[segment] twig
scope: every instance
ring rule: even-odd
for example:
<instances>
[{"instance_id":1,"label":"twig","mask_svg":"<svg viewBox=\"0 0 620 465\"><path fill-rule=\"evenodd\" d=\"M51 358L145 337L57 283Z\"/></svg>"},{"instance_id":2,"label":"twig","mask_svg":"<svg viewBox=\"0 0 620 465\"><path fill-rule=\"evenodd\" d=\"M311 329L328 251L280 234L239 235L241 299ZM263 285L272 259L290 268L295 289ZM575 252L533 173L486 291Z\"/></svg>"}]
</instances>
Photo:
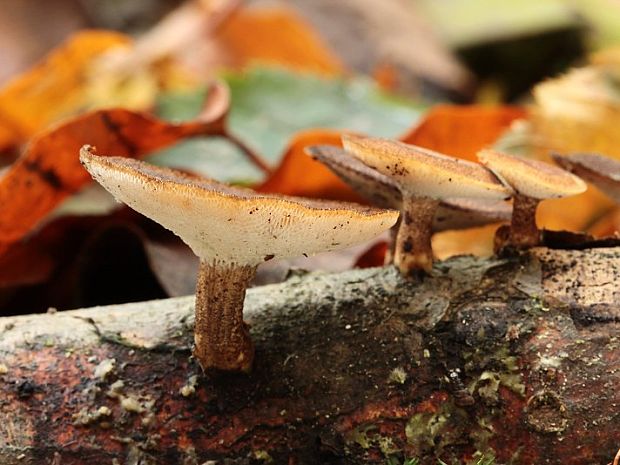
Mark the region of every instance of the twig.
<instances>
[{"instance_id":1,"label":"twig","mask_svg":"<svg viewBox=\"0 0 620 465\"><path fill-rule=\"evenodd\" d=\"M248 157L251 162L267 175L269 175L273 172L271 168L256 152L240 139L229 131L228 129L224 129L222 135L225 138L235 145Z\"/></svg>"}]
</instances>

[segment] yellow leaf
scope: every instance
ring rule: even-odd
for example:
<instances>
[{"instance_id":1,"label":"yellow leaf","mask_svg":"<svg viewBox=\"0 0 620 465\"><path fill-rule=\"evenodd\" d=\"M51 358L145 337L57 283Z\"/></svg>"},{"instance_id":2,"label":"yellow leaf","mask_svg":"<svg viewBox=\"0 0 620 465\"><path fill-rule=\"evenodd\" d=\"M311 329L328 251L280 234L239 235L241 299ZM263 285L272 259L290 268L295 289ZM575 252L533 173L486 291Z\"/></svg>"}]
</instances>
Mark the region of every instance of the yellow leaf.
<instances>
[{"instance_id":1,"label":"yellow leaf","mask_svg":"<svg viewBox=\"0 0 620 465\"><path fill-rule=\"evenodd\" d=\"M105 31L85 31L75 35L51 53L47 58L27 72L17 77L0 90L0 150L22 143L50 124L64 117L72 115L89 104L85 90L89 81L88 73L90 65L103 53L115 47L127 47L131 42L128 37L117 33Z\"/></svg>"}]
</instances>

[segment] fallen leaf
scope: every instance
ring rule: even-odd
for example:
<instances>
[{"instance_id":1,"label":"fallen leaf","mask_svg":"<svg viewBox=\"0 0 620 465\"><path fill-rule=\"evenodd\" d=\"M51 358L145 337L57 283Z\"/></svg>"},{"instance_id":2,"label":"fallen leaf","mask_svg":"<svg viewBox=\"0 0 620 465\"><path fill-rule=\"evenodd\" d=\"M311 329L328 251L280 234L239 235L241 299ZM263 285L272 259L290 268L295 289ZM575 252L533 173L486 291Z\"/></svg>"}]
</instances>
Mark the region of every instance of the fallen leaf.
<instances>
[{"instance_id":1,"label":"fallen leaf","mask_svg":"<svg viewBox=\"0 0 620 465\"><path fill-rule=\"evenodd\" d=\"M329 78L282 69L257 67L241 73L229 73L222 76L231 88L231 106L229 120L230 133L242 136L244 141L273 166L277 166L297 133L312 128L326 128L372 134L376 136L394 137L408 128L418 119L422 108L409 100L397 98L379 90L372 81L357 78L353 79ZM207 175L221 181L249 184L259 184L265 176L243 158L240 152L224 141L211 139L190 140L155 154L150 159L152 163L180 168ZM185 92L168 93L161 96L157 107L160 115L173 120L185 119L197 113L205 91L198 90L191 93ZM304 178L310 179L312 173L305 173ZM195 156L203 152L206 156Z\"/></svg>"},{"instance_id":2,"label":"fallen leaf","mask_svg":"<svg viewBox=\"0 0 620 465\"><path fill-rule=\"evenodd\" d=\"M598 238L602 238L617 235L620 231L620 207L616 207L608 211L588 228L587 232Z\"/></svg>"},{"instance_id":3,"label":"fallen leaf","mask_svg":"<svg viewBox=\"0 0 620 465\"><path fill-rule=\"evenodd\" d=\"M532 109L532 124L534 133L541 141L542 151L554 150L561 153L579 152L604 154L620 159L620 136L617 130L620 120L620 89L618 84L620 80L620 54L611 54L604 58L594 58L595 62L600 60L601 63L574 69L562 76L542 83L536 86L533 92L535 103Z\"/></svg>"},{"instance_id":4,"label":"fallen leaf","mask_svg":"<svg viewBox=\"0 0 620 465\"><path fill-rule=\"evenodd\" d=\"M506 131L513 121L526 117L526 112L523 108L506 106L493 107L477 106L438 105L432 108L425 116L421 123L402 136L400 140L407 143L423 147L449 155L477 162L476 153L481 149L494 143L502 133Z\"/></svg>"},{"instance_id":5,"label":"fallen leaf","mask_svg":"<svg viewBox=\"0 0 620 465\"><path fill-rule=\"evenodd\" d=\"M587 191L581 194L571 197L556 199L549 199L540 203L537 212L537 223L540 228L544 228L552 230L585 231L591 226L593 222L607 211L613 206L613 202L607 197L599 191L589 186Z\"/></svg>"},{"instance_id":6,"label":"fallen leaf","mask_svg":"<svg viewBox=\"0 0 620 465\"><path fill-rule=\"evenodd\" d=\"M78 155L80 147L85 144L96 145L102 152L120 156L139 157L187 137L221 133L222 117L206 110L211 120L197 119L186 123L172 124L157 119L147 114L121 109L112 109L89 112L66 122L32 140L23 154L0 178L0 244L5 246L22 238L66 197L76 192L92 179L80 165Z\"/></svg>"},{"instance_id":7,"label":"fallen leaf","mask_svg":"<svg viewBox=\"0 0 620 465\"><path fill-rule=\"evenodd\" d=\"M341 146L341 132L322 130L301 132L293 138L279 166L266 182L255 189L260 192L271 193L278 193L295 196L351 201L361 203L367 203L365 200L323 164L313 159L304 151L307 146L323 144Z\"/></svg>"},{"instance_id":8,"label":"fallen leaf","mask_svg":"<svg viewBox=\"0 0 620 465\"><path fill-rule=\"evenodd\" d=\"M326 46L309 25L291 10L283 8L245 8L237 11L223 23L216 33L215 39L221 48L227 64L242 68L257 62L282 65L292 69L327 75L339 75L344 73L344 68L337 58Z\"/></svg>"},{"instance_id":9,"label":"fallen leaf","mask_svg":"<svg viewBox=\"0 0 620 465\"><path fill-rule=\"evenodd\" d=\"M47 58L27 72L14 78L0 90L0 152L10 146L22 143L52 123L87 106L85 91L89 67L99 56L113 48L130 46L131 40L122 34L106 31L84 31L73 36L47 56Z\"/></svg>"},{"instance_id":10,"label":"fallen leaf","mask_svg":"<svg viewBox=\"0 0 620 465\"><path fill-rule=\"evenodd\" d=\"M436 33L433 27L426 19L417 2L398 0L383 0L378 8L376 0L340 0L336 2L332 0L279 0L279 4L292 4L307 18L308 18L334 50L338 52L348 67L367 73L382 65L391 65L397 72L399 90L418 95L422 86L420 81L431 82L433 86L458 92L465 92L473 80L470 72L462 65Z\"/></svg>"},{"instance_id":11,"label":"fallen leaf","mask_svg":"<svg viewBox=\"0 0 620 465\"><path fill-rule=\"evenodd\" d=\"M385 256L388 250L388 242L384 241L379 241L366 250L357 260L355 264L355 268L367 268L379 266L383 265L385 260Z\"/></svg>"}]
</instances>

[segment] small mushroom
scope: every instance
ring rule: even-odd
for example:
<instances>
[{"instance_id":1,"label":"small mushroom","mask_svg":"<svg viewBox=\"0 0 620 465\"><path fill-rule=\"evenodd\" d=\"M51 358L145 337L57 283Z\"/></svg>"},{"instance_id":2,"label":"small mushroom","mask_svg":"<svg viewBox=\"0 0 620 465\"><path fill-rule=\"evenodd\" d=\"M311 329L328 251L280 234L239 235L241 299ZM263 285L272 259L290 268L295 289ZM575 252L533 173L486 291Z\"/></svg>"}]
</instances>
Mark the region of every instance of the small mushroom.
<instances>
[{"instance_id":1,"label":"small mushroom","mask_svg":"<svg viewBox=\"0 0 620 465\"><path fill-rule=\"evenodd\" d=\"M568 155L552 154L553 160L564 169L571 172L595 186L616 202L620 202L620 161L604 156L596 154L572 154Z\"/></svg>"},{"instance_id":2,"label":"small mushroom","mask_svg":"<svg viewBox=\"0 0 620 465\"><path fill-rule=\"evenodd\" d=\"M357 192L373 204L381 208L402 209L402 195L399 186L387 176L367 166L346 151L336 146L322 145L306 147L306 151L314 158L324 164ZM441 200L435 214L432 230L436 232L459 229L466 229L509 220L511 216L511 206L503 200L471 198L446 198Z\"/></svg>"},{"instance_id":3,"label":"small mushroom","mask_svg":"<svg viewBox=\"0 0 620 465\"><path fill-rule=\"evenodd\" d=\"M371 169L385 176L396 186L402 196L401 217L401 224L397 235L394 256L394 263L405 276L417 270L431 271L433 262L431 239L436 212L441 200L457 198L499 200L510 196L511 190L506 187L490 172L480 165L444 155L423 148L386 139L373 138L345 135L342 140L345 149Z\"/></svg>"},{"instance_id":4,"label":"small mushroom","mask_svg":"<svg viewBox=\"0 0 620 465\"><path fill-rule=\"evenodd\" d=\"M181 237L201 260L196 295L195 347L194 353L204 370L248 371L251 367L254 350L242 313L246 288L258 265L267 260L340 249L368 240L392 226L397 220L398 212L339 202L320 201L290 197L260 194L248 189L238 188L127 158L95 156L87 145L81 149L80 159L90 174L119 200L163 225Z\"/></svg>"},{"instance_id":5,"label":"small mushroom","mask_svg":"<svg viewBox=\"0 0 620 465\"><path fill-rule=\"evenodd\" d=\"M508 239L496 238L497 242L496 247L500 249L507 247L519 249L532 247L540 244L540 232L536 224L536 210L540 200L571 196L584 192L587 186L580 178L564 170L541 161L526 159L491 150L483 150L478 153L479 161L492 171L505 185L510 187L514 190L513 201L513 212Z\"/></svg>"}]
</instances>

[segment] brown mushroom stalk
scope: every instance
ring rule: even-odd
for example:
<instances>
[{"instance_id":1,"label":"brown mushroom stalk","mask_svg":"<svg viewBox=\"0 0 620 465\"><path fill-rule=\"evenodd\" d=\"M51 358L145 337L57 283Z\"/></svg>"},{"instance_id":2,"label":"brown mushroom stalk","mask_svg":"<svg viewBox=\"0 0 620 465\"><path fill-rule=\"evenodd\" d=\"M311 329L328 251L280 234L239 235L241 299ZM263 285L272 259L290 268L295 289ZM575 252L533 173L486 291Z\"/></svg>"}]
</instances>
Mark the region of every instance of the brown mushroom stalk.
<instances>
[{"instance_id":1,"label":"brown mushroom stalk","mask_svg":"<svg viewBox=\"0 0 620 465\"><path fill-rule=\"evenodd\" d=\"M345 150L367 166L364 175L360 171L351 186L361 185L370 192L381 192L381 197L385 197L395 191L400 193L400 199L390 198L389 202L399 202L401 214L401 221L394 252L394 262L404 276L416 275L419 270L430 274L433 262L431 238L438 208L442 200L446 205L450 199L501 200L511 195L510 189L506 187L490 172L480 165L444 155L422 148L391 140L345 135L342 140ZM342 179L353 178L354 169L340 167L335 170L346 171ZM380 174L380 178L370 175L374 171ZM380 189L370 186L373 181ZM372 181L361 182L364 177Z\"/></svg>"},{"instance_id":2,"label":"brown mushroom stalk","mask_svg":"<svg viewBox=\"0 0 620 465\"><path fill-rule=\"evenodd\" d=\"M369 240L393 225L398 217L398 212L341 202L318 201L292 197L260 194L248 189L239 188L127 158L95 156L89 147L82 147L80 159L90 174L119 200L176 233L201 260L196 294L194 354L204 370L248 371L251 367L255 351L247 327L243 321L243 306L246 289L259 263L274 258L285 258L345 248Z\"/></svg>"},{"instance_id":3,"label":"brown mushroom stalk","mask_svg":"<svg viewBox=\"0 0 620 465\"><path fill-rule=\"evenodd\" d=\"M498 178L515 192L513 196L513 212L510 229L507 235L500 229L497 234L495 247L497 251L515 249L525 249L539 245L541 241L541 234L536 222L536 210L540 201L545 199L558 198L574 195L584 192L587 186L580 178L562 169L540 161L523 158L491 150L483 150L478 153L479 161L496 174Z\"/></svg>"},{"instance_id":4,"label":"brown mushroom stalk","mask_svg":"<svg viewBox=\"0 0 620 465\"><path fill-rule=\"evenodd\" d=\"M246 371L251 367L254 355L254 348L247 325L243 321L243 306L247 287L256 273L256 266L239 266L201 260L197 283L195 309L195 342L194 355L201 363L202 367L222 367L227 370L238 371Z\"/></svg>"},{"instance_id":5,"label":"brown mushroom stalk","mask_svg":"<svg viewBox=\"0 0 620 465\"><path fill-rule=\"evenodd\" d=\"M536 199L519 194L515 194L513 198L513 210L510 229L510 243L517 248L527 248L535 246L540 243L540 232L537 226L536 219L536 211L540 201Z\"/></svg>"},{"instance_id":6,"label":"brown mushroom stalk","mask_svg":"<svg viewBox=\"0 0 620 465\"><path fill-rule=\"evenodd\" d=\"M402 271L409 273L413 270L420 269L430 274L433 266L433 253L431 244L432 226L439 201L435 199L411 197L404 199L401 223L396 237L393 260L395 265Z\"/></svg>"}]
</instances>

